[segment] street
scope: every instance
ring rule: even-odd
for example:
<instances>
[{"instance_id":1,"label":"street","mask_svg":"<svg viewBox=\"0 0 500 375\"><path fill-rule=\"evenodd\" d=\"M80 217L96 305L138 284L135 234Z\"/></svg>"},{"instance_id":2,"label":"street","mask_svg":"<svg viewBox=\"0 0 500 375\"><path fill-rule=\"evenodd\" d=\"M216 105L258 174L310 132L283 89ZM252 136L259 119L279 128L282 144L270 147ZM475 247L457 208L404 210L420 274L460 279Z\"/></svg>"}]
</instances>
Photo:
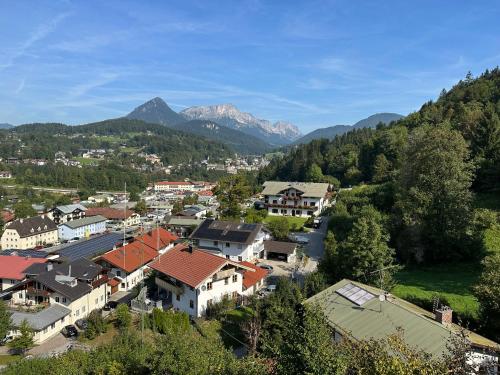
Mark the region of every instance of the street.
<instances>
[{"instance_id":1,"label":"street","mask_svg":"<svg viewBox=\"0 0 500 375\"><path fill-rule=\"evenodd\" d=\"M305 254L309 257L307 264L302 268L298 271L303 274L307 273L312 272L316 269L319 261L322 257L324 252L324 245L323 241L326 235L328 227L328 217L323 217L323 220L319 229L313 229L309 232L305 233L293 233L300 236L308 238L309 241L307 245L304 245Z\"/></svg>"}]
</instances>

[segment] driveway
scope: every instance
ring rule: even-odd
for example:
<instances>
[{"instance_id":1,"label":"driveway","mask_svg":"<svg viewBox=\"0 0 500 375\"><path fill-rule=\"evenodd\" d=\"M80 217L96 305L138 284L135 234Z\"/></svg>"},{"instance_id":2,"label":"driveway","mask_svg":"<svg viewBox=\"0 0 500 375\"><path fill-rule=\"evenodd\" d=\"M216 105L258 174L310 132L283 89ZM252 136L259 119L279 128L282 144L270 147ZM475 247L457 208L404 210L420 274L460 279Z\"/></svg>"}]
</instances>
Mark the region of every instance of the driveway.
<instances>
[{"instance_id":1,"label":"driveway","mask_svg":"<svg viewBox=\"0 0 500 375\"><path fill-rule=\"evenodd\" d=\"M309 241L307 245L304 245L304 250L305 254L309 257L309 259L306 265L299 270L303 274L315 271L319 260L323 257L324 251L324 244L323 242L327 232L328 227L328 223L329 217L324 217L321 226L317 229L313 229L309 232L305 233L293 233L299 236L308 238Z\"/></svg>"}]
</instances>

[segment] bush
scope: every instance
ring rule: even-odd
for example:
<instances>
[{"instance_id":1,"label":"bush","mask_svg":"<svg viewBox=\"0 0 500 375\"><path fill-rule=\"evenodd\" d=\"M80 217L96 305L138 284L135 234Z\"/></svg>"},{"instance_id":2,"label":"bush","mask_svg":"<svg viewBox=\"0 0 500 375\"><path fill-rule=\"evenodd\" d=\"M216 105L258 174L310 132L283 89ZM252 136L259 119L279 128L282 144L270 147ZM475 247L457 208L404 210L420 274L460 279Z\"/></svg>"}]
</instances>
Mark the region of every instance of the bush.
<instances>
[{"instance_id":1,"label":"bush","mask_svg":"<svg viewBox=\"0 0 500 375\"><path fill-rule=\"evenodd\" d=\"M116 324L119 329L123 330L129 327L131 324L132 319L131 314L127 305L122 303L117 306L115 313L116 315Z\"/></svg>"},{"instance_id":2,"label":"bush","mask_svg":"<svg viewBox=\"0 0 500 375\"><path fill-rule=\"evenodd\" d=\"M85 337L91 340L107 331L107 326L106 322L102 316L101 310L94 310L87 316L87 323L88 325L85 331Z\"/></svg>"},{"instance_id":3,"label":"bush","mask_svg":"<svg viewBox=\"0 0 500 375\"><path fill-rule=\"evenodd\" d=\"M183 334L190 329L189 315L183 312L176 312L172 310L166 311L156 308L147 317L146 323L149 328L159 333L164 334L170 334L172 335Z\"/></svg>"}]
</instances>

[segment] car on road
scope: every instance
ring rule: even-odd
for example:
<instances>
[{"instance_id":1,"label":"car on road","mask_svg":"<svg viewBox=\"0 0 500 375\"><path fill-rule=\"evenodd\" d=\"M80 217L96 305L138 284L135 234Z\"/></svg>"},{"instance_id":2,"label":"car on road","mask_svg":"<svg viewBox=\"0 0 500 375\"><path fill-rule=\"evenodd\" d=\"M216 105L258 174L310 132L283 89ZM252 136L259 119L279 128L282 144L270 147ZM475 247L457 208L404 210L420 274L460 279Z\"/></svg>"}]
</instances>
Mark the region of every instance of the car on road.
<instances>
[{"instance_id":1,"label":"car on road","mask_svg":"<svg viewBox=\"0 0 500 375\"><path fill-rule=\"evenodd\" d=\"M88 326L88 324L87 320L83 319L78 319L77 321L76 319L75 325L82 330L86 330Z\"/></svg>"},{"instance_id":2,"label":"car on road","mask_svg":"<svg viewBox=\"0 0 500 375\"><path fill-rule=\"evenodd\" d=\"M261 290L258 294L262 297L266 296L276 291L276 285L272 284L273 285L269 285Z\"/></svg>"},{"instance_id":3,"label":"car on road","mask_svg":"<svg viewBox=\"0 0 500 375\"><path fill-rule=\"evenodd\" d=\"M109 311L116 308L118 304L118 302L114 301L109 301L104 305L103 310L108 311Z\"/></svg>"},{"instance_id":4,"label":"car on road","mask_svg":"<svg viewBox=\"0 0 500 375\"><path fill-rule=\"evenodd\" d=\"M273 270L273 266L263 263L257 263L256 265L261 268L267 270L270 274Z\"/></svg>"},{"instance_id":5,"label":"car on road","mask_svg":"<svg viewBox=\"0 0 500 375\"><path fill-rule=\"evenodd\" d=\"M307 237L298 235L293 235L293 234L289 236L289 239L297 243L302 244L307 244L309 243L309 239Z\"/></svg>"},{"instance_id":6,"label":"car on road","mask_svg":"<svg viewBox=\"0 0 500 375\"><path fill-rule=\"evenodd\" d=\"M318 218L314 218L313 223L313 228L320 228L321 225L323 220L322 217L316 217Z\"/></svg>"},{"instance_id":7,"label":"car on road","mask_svg":"<svg viewBox=\"0 0 500 375\"><path fill-rule=\"evenodd\" d=\"M61 332L64 336L68 338L72 337L76 337L78 336L78 332L75 326L73 325L66 325L61 331Z\"/></svg>"}]
</instances>

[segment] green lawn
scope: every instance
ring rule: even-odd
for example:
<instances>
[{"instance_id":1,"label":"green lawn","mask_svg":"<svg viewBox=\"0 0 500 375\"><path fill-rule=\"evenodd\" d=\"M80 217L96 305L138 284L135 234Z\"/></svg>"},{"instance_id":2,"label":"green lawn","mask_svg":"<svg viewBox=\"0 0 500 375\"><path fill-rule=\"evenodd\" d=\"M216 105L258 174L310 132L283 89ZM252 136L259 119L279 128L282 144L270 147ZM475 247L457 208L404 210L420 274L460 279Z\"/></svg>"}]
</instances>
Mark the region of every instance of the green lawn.
<instances>
[{"instance_id":1,"label":"green lawn","mask_svg":"<svg viewBox=\"0 0 500 375\"><path fill-rule=\"evenodd\" d=\"M428 309L432 308L433 297L437 295L443 303L449 304L452 309L464 319L477 319L479 306L478 302L472 292L472 287L475 283L480 273L479 265L467 263L463 264L456 264L429 266L421 267L417 269L405 269L399 272L396 276L398 284L391 292L397 296L416 303Z\"/></svg>"},{"instance_id":2,"label":"green lawn","mask_svg":"<svg viewBox=\"0 0 500 375\"><path fill-rule=\"evenodd\" d=\"M19 355L0 355L0 365L6 365L12 362L22 357Z\"/></svg>"},{"instance_id":3,"label":"green lawn","mask_svg":"<svg viewBox=\"0 0 500 375\"><path fill-rule=\"evenodd\" d=\"M274 221L278 220L283 217L287 219L289 223L290 228L299 228L303 227L303 226L307 220L307 218L298 217L290 216L274 216L268 215L263 221L264 224L268 224Z\"/></svg>"},{"instance_id":4,"label":"green lawn","mask_svg":"<svg viewBox=\"0 0 500 375\"><path fill-rule=\"evenodd\" d=\"M242 345L241 342L245 342L245 336L241 329L241 324L245 321L250 317L252 313L252 309L245 307L240 307L232 310L226 313L225 319L222 319L221 324L221 329L220 333L223 341L226 347L238 347Z\"/></svg>"},{"instance_id":5,"label":"green lawn","mask_svg":"<svg viewBox=\"0 0 500 375\"><path fill-rule=\"evenodd\" d=\"M92 158L77 157L74 159L78 161L83 165L88 165L95 164L99 164L100 161L104 159Z\"/></svg>"}]
</instances>

